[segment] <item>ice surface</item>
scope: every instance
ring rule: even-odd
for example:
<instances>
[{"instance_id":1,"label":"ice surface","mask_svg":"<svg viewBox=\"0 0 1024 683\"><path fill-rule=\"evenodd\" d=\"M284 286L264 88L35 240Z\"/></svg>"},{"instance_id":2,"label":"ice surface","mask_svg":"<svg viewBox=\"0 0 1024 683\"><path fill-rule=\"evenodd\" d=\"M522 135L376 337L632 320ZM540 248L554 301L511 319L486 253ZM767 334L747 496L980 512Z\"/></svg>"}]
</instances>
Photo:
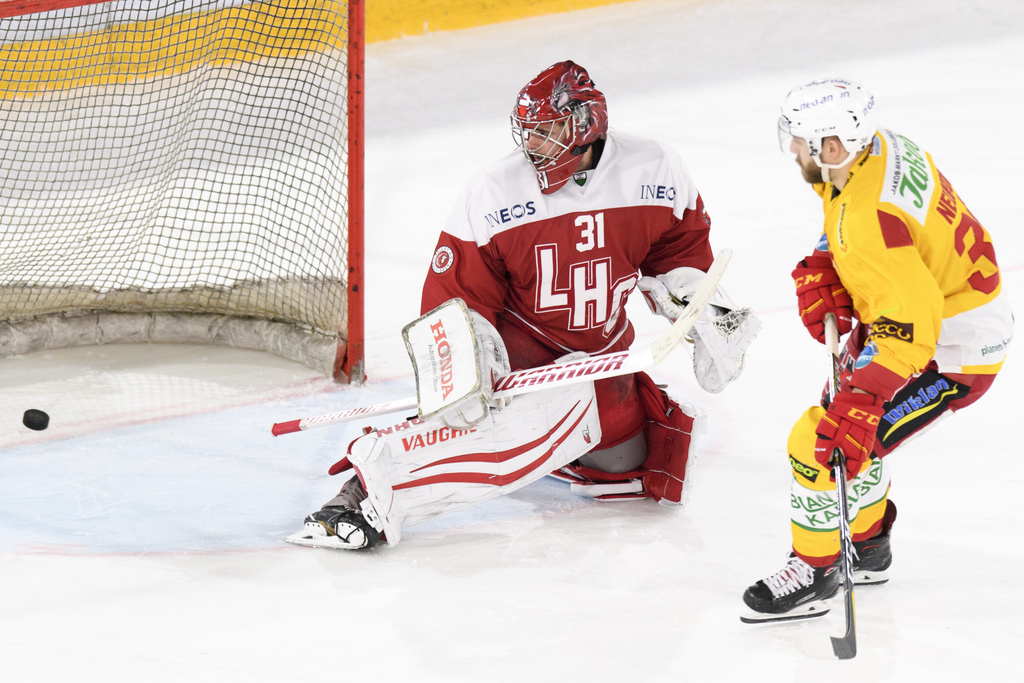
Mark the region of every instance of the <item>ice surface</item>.
<instances>
[{"instance_id":1,"label":"ice surface","mask_svg":"<svg viewBox=\"0 0 1024 683\"><path fill-rule=\"evenodd\" d=\"M786 437L792 423L820 392L823 360L796 317L789 270L820 233L820 205L775 143L777 106L789 88L827 71L857 76L876 93L883 123L923 144L992 235L1015 309L1024 311L1024 246L1017 199L1024 180L1017 140L1024 97L1024 5L1017 0L927 0L677 2L653 0L370 46L367 59L368 385L336 388L301 366L252 352L153 346L75 349L0 360L0 667L4 681L508 681L978 681L1022 679L1019 651L1024 646L1019 439L1021 365L1014 353L987 397L892 456L893 498L900 506L891 583L857 590L859 655L848 662L810 660L797 647L800 634L838 635L842 610L817 621L769 626L740 624L741 593L749 583L782 567L789 542ZM612 126L667 141L683 153L714 220L713 244L736 252L725 281L732 298L755 307L764 322L742 377L719 396L699 391L684 351L677 351L653 372L676 396L701 403L710 415L690 507L679 512L644 503L602 504L572 496L563 484L547 479L507 497L409 529L399 546L357 554L292 547L280 541L342 484L325 473L363 423L271 438L271 423L406 396L415 391L399 329L418 314L419 288L441 225L468 176L513 146L506 119L517 89L547 65L569 57L583 64L609 99ZM663 325L636 300L628 305L643 344ZM46 409L52 427L36 434L20 426L25 408Z\"/></svg>"}]
</instances>

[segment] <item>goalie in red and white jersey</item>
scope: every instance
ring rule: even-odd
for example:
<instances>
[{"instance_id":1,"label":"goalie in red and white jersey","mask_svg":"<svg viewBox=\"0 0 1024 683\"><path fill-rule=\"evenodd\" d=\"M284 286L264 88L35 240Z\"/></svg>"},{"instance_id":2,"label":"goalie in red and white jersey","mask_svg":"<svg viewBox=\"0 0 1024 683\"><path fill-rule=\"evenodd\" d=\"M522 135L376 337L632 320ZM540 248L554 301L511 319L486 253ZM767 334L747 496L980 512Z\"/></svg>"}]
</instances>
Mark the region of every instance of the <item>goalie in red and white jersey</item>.
<instances>
[{"instance_id":1,"label":"goalie in red and white jersey","mask_svg":"<svg viewBox=\"0 0 1024 683\"><path fill-rule=\"evenodd\" d=\"M477 175L464 190L441 233L422 292L422 318L406 328L406 340L416 365L421 417L428 418L408 427L434 432L435 445L411 450L407 427L393 433L376 432L353 443L348 461L357 471L339 497L306 520L309 533L344 539L337 547L367 547L383 537L395 544L401 528L444 511L506 493L551 472L570 482L573 491L599 499L650 498L670 507L686 503L695 438L700 430L702 412L695 406L676 403L643 372L586 383L583 389L550 390L499 402L491 397L491 379L507 371L544 365L571 355L592 355L629 349L635 334L624 308L628 295L639 287L652 311L675 321L713 261L709 235L711 222L694 182L677 153L660 143L609 130L606 100L582 67L568 60L549 67L520 90L510 118L518 149ZM745 352L760 324L750 308L737 308L719 287L706 313L692 330L695 374L704 390L719 392L740 373ZM460 358L476 358L477 389L455 403L444 396L426 412L423 403L441 387L437 330L468 329ZM555 439L560 424L586 425L585 436L574 448L537 446L537 440Z\"/></svg>"}]
</instances>

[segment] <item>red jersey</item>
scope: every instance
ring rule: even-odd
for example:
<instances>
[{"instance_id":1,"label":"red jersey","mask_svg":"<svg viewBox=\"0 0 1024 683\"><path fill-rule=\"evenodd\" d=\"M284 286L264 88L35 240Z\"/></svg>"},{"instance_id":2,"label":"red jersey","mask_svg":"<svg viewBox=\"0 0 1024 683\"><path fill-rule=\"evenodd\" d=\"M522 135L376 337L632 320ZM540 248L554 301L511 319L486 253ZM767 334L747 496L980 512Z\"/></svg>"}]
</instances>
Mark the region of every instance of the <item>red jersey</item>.
<instances>
[{"instance_id":1,"label":"red jersey","mask_svg":"<svg viewBox=\"0 0 1024 683\"><path fill-rule=\"evenodd\" d=\"M623 307L641 275L658 275L686 265L706 272L714 259L708 238L710 223L695 185L678 154L657 142L610 131L596 169L578 173L564 187L549 196L541 193L532 166L519 149L485 170L467 185L443 229L423 289L421 308L424 313L457 296L502 330L515 369L517 356L507 335L508 324L532 337L552 353L544 363L574 350L595 354L628 348L635 334Z\"/></svg>"}]
</instances>

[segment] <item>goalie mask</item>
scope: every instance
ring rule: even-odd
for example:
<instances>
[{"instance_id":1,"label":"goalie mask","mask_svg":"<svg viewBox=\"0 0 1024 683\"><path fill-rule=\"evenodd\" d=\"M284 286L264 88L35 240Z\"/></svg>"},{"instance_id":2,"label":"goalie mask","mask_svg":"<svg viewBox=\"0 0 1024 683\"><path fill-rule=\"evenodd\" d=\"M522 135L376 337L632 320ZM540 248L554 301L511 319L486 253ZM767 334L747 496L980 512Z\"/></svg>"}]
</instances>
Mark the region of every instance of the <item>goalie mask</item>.
<instances>
[{"instance_id":1,"label":"goalie mask","mask_svg":"<svg viewBox=\"0 0 1024 683\"><path fill-rule=\"evenodd\" d=\"M535 169L542 193L549 194L555 192L566 183L579 166L580 156L585 153L596 140L608 131L608 117L605 97L594 85L585 69L570 60L551 66L535 78L521 90L511 116L513 137Z\"/></svg>"},{"instance_id":2,"label":"goalie mask","mask_svg":"<svg viewBox=\"0 0 1024 683\"><path fill-rule=\"evenodd\" d=\"M820 158L824 139L835 135L850 154L856 154L870 146L877 129L877 111L873 96L858 84L845 78L835 77L818 79L791 91L783 101L779 123L779 143L782 150L788 152L792 138L801 138L807 142L810 156L820 168L833 168L837 166L823 163ZM851 157L847 156L840 166Z\"/></svg>"}]
</instances>

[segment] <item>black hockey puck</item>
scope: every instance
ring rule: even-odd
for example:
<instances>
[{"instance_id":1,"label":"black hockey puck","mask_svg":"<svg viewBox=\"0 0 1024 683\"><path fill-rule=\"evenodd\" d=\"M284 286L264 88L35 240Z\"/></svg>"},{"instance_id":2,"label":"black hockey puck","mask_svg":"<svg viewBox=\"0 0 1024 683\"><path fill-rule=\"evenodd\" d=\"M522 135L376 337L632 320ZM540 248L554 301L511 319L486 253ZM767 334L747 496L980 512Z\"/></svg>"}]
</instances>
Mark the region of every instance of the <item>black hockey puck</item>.
<instances>
[{"instance_id":1,"label":"black hockey puck","mask_svg":"<svg viewBox=\"0 0 1024 683\"><path fill-rule=\"evenodd\" d=\"M30 429L38 431L44 430L48 427L49 417L47 413L43 411L35 409L30 409L25 411L23 418L23 424Z\"/></svg>"}]
</instances>

